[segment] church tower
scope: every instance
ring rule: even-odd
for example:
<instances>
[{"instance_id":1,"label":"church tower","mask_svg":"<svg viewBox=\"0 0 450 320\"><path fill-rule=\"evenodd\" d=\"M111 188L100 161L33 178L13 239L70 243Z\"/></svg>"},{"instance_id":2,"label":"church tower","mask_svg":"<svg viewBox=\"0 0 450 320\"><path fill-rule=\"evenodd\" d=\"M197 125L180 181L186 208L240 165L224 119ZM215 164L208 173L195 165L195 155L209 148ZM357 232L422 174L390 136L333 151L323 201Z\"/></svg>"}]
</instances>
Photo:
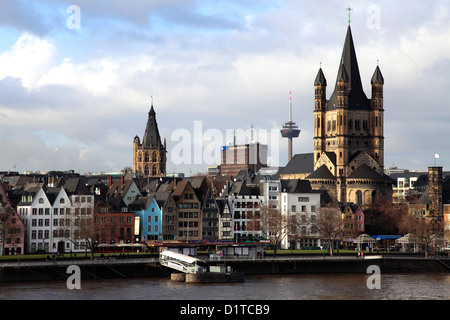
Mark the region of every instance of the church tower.
<instances>
[{"instance_id":1,"label":"church tower","mask_svg":"<svg viewBox=\"0 0 450 320\"><path fill-rule=\"evenodd\" d=\"M369 204L378 193L385 193L389 188L384 172L383 93L384 80L378 64L371 79L372 93L371 100L367 97L363 89L351 28L349 23L347 30L334 88L328 100L326 96L327 82L321 65L314 82L315 93L314 120L314 172L307 178L315 189L324 189L329 190L330 196L340 202L354 202L360 204Z\"/></svg>"},{"instance_id":2,"label":"church tower","mask_svg":"<svg viewBox=\"0 0 450 320\"><path fill-rule=\"evenodd\" d=\"M136 173L142 173L147 177L164 177L166 174L166 141L162 144L156 120L156 114L153 107L153 101L148 116L148 118L142 142L142 144L137 134L133 141L133 171Z\"/></svg>"}]
</instances>

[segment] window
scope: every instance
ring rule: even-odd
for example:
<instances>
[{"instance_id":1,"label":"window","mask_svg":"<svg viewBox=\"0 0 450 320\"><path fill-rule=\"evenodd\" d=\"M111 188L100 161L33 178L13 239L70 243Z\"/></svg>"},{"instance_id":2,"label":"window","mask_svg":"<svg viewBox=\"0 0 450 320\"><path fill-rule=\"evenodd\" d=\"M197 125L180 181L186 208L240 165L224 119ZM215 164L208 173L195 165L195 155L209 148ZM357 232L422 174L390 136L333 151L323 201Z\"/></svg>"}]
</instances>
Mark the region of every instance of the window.
<instances>
[{"instance_id":1,"label":"window","mask_svg":"<svg viewBox=\"0 0 450 320\"><path fill-rule=\"evenodd\" d=\"M357 204L360 204L361 205L363 200L362 199L362 193L359 189L356 193L356 198Z\"/></svg>"},{"instance_id":2,"label":"window","mask_svg":"<svg viewBox=\"0 0 450 320\"><path fill-rule=\"evenodd\" d=\"M298 197L298 202L309 202L309 197Z\"/></svg>"},{"instance_id":3,"label":"window","mask_svg":"<svg viewBox=\"0 0 450 320\"><path fill-rule=\"evenodd\" d=\"M296 207L297 206L293 205L291 207L291 212L296 212Z\"/></svg>"}]
</instances>

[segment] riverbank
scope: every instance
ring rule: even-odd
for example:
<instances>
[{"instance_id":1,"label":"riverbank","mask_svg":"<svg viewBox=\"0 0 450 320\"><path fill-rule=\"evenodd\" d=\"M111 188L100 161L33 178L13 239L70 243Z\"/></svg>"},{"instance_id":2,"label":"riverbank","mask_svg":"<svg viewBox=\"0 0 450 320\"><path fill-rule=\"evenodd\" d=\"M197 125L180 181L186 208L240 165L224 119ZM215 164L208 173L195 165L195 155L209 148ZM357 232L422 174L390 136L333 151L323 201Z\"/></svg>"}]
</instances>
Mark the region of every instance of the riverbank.
<instances>
[{"instance_id":1,"label":"riverbank","mask_svg":"<svg viewBox=\"0 0 450 320\"><path fill-rule=\"evenodd\" d=\"M285 256L280 255L257 258L234 257L224 258L204 259L209 265L225 264L238 272L242 272L248 275L269 274L360 273L367 273L368 266L377 265L382 273L409 273L450 272L450 258L444 257L421 258L417 257L400 257L376 255L367 255L363 257L351 256ZM160 266L158 258L134 258L121 256L121 258L111 257L98 258L94 260L84 259L25 260L5 262L0 262L0 282L43 281L55 281L66 280L71 273L67 273L68 266L73 265L80 267L82 279L144 278L149 277L166 277L170 280L170 275L173 271Z\"/></svg>"}]
</instances>

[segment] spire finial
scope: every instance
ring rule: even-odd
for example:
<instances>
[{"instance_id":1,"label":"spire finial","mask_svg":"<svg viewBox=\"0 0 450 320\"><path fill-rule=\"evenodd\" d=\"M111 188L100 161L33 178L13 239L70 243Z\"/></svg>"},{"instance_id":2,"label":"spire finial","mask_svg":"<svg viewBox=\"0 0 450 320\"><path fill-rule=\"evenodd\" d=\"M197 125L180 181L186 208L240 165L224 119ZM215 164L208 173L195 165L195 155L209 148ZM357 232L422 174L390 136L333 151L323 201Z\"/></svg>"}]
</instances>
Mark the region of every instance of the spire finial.
<instances>
[{"instance_id":1,"label":"spire finial","mask_svg":"<svg viewBox=\"0 0 450 320\"><path fill-rule=\"evenodd\" d=\"M320 70L322 67L322 62L320 62Z\"/></svg>"},{"instance_id":2,"label":"spire finial","mask_svg":"<svg viewBox=\"0 0 450 320\"><path fill-rule=\"evenodd\" d=\"M348 23L350 26L351 18L351 11L353 10L350 6L349 4L349 6L346 10L348 11Z\"/></svg>"}]
</instances>

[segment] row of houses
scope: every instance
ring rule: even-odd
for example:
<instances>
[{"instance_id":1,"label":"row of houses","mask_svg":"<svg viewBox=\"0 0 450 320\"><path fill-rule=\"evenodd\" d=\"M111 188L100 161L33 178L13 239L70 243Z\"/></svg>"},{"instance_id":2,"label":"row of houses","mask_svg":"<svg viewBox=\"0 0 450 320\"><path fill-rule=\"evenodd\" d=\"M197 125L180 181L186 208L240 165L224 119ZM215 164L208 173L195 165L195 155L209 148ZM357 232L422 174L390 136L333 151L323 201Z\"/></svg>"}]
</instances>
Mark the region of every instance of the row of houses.
<instances>
[{"instance_id":1,"label":"row of houses","mask_svg":"<svg viewBox=\"0 0 450 320\"><path fill-rule=\"evenodd\" d=\"M311 222L317 214L326 197L321 192L312 190L308 181L298 179L288 180L278 180L273 177L256 177L253 173L245 172L232 179L210 179L206 177L178 178L140 178L133 175L107 176L83 176L65 173L29 176L5 174L1 180L1 197L2 203L0 236L3 255L42 252L48 253L65 252L85 252L91 245L100 246L167 241L229 241L240 242L265 240L265 233L249 227L251 220L258 217L263 206L278 208L283 214L299 220L299 230L286 237L281 246L295 248L321 245L319 236L311 231ZM356 228L357 223L347 223L349 234L362 233L363 228ZM354 215L355 209L351 207L352 217L347 216L350 220L361 219Z\"/></svg>"}]
</instances>

